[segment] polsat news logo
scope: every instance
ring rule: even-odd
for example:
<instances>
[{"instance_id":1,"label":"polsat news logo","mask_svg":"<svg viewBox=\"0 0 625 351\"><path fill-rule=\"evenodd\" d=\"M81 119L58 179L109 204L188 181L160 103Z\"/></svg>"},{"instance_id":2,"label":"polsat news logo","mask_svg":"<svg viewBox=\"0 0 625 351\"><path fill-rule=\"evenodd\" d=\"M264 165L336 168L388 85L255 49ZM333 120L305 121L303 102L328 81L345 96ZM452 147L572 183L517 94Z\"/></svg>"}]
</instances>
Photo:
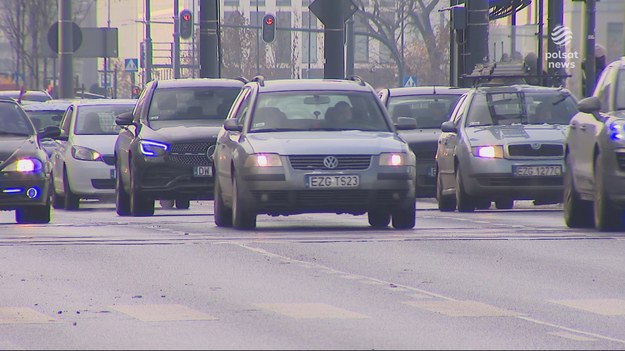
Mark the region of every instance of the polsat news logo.
<instances>
[{"instance_id":1,"label":"polsat news logo","mask_svg":"<svg viewBox=\"0 0 625 351\"><path fill-rule=\"evenodd\" d=\"M546 57L548 64L548 68L552 69L574 69L576 65L575 59L579 59L579 54L577 51L573 52L566 52L566 46L572 41L573 37L572 32L568 26L558 25L550 32L551 39L560 49L556 52L547 52Z\"/></svg>"}]
</instances>

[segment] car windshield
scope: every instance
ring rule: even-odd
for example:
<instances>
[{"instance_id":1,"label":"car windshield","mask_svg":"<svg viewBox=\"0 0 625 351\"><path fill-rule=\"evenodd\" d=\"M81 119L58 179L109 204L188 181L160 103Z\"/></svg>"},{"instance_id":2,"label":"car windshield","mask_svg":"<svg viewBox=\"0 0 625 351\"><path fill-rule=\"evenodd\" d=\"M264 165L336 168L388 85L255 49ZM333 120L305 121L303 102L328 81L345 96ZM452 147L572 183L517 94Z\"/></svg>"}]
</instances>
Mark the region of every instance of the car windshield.
<instances>
[{"instance_id":1,"label":"car windshield","mask_svg":"<svg viewBox=\"0 0 625 351\"><path fill-rule=\"evenodd\" d=\"M399 117L410 117L416 120L418 128L440 128L442 122L448 120L450 114L461 95L424 94L424 95L399 96L390 98L388 108L394 122Z\"/></svg>"},{"instance_id":2,"label":"car windshield","mask_svg":"<svg viewBox=\"0 0 625 351\"><path fill-rule=\"evenodd\" d=\"M390 131L391 128L374 94L359 92L329 91L291 91L287 92L272 92L259 94L254 110L251 116L250 132L278 131L344 130Z\"/></svg>"},{"instance_id":3,"label":"car windshield","mask_svg":"<svg viewBox=\"0 0 625 351\"><path fill-rule=\"evenodd\" d=\"M14 103L0 103L0 135L32 135L34 132L32 125L29 121L28 117L18 105Z\"/></svg>"},{"instance_id":4,"label":"car windshield","mask_svg":"<svg viewBox=\"0 0 625 351\"><path fill-rule=\"evenodd\" d=\"M65 110L43 110L29 111L27 110L26 112L35 126L37 130L41 130L47 127L52 126L59 126L61 120Z\"/></svg>"},{"instance_id":5,"label":"car windshield","mask_svg":"<svg viewBox=\"0 0 625 351\"><path fill-rule=\"evenodd\" d=\"M566 125L577 111L576 102L572 96L566 91L554 90L547 92L501 92L482 94L476 94L471 102L466 121L466 126L480 126L522 124L545 124Z\"/></svg>"},{"instance_id":6,"label":"car windshield","mask_svg":"<svg viewBox=\"0 0 625 351\"><path fill-rule=\"evenodd\" d=\"M174 88L157 88L154 93L151 104L149 108L148 117L148 122L185 120L204 121L223 121L226 117L229 110L241 89L237 87L187 87L183 88L178 87Z\"/></svg>"},{"instance_id":7,"label":"car windshield","mask_svg":"<svg viewBox=\"0 0 625 351\"><path fill-rule=\"evenodd\" d=\"M76 120L74 128L75 134L82 135L117 135L119 131L120 127L116 125L115 120L116 116L125 112L129 112L133 110L135 104L127 104L104 105L82 106L78 107Z\"/></svg>"},{"instance_id":8,"label":"car windshield","mask_svg":"<svg viewBox=\"0 0 625 351\"><path fill-rule=\"evenodd\" d=\"M616 110L625 110L625 69L620 69L618 73L616 92L616 100L615 105Z\"/></svg>"}]
</instances>

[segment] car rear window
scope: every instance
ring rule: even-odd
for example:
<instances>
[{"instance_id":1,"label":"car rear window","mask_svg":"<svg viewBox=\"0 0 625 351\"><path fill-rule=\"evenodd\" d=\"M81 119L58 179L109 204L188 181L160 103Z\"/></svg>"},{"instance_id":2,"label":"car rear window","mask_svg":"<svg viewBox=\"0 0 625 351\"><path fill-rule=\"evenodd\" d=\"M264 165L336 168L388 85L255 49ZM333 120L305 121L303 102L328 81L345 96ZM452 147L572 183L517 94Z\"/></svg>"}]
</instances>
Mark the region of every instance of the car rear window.
<instances>
[{"instance_id":1,"label":"car rear window","mask_svg":"<svg viewBox=\"0 0 625 351\"><path fill-rule=\"evenodd\" d=\"M5 103L0 103L0 134L30 135L34 134L34 130L27 116L21 108L20 106L15 103Z\"/></svg>"},{"instance_id":2,"label":"car rear window","mask_svg":"<svg viewBox=\"0 0 625 351\"><path fill-rule=\"evenodd\" d=\"M116 116L125 112L129 112L133 110L134 104L118 104L114 105L106 105L80 106L77 111L77 115L74 127L75 134L82 135L82 134L91 135L114 135L118 134L120 127L116 125L115 120Z\"/></svg>"},{"instance_id":3,"label":"car rear window","mask_svg":"<svg viewBox=\"0 0 625 351\"><path fill-rule=\"evenodd\" d=\"M390 98L388 108L392 118L395 122L398 117L410 117L416 119L418 128L440 128L442 122L448 120L451 113L461 95L423 94L425 95L398 96Z\"/></svg>"},{"instance_id":4,"label":"car rear window","mask_svg":"<svg viewBox=\"0 0 625 351\"><path fill-rule=\"evenodd\" d=\"M575 99L566 91L553 90L548 92L502 92L482 94L476 94L471 102L466 121L466 126L504 125L515 124L554 124L561 125L568 124L573 115L578 112Z\"/></svg>"},{"instance_id":5,"label":"car rear window","mask_svg":"<svg viewBox=\"0 0 625 351\"><path fill-rule=\"evenodd\" d=\"M288 131L327 130L355 130L378 131L391 131L390 126L375 95L369 93L337 91L290 91L288 92L271 92L259 94L251 119L250 131L281 130Z\"/></svg>"},{"instance_id":6,"label":"car rear window","mask_svg":"<svg viewBox=\"0 0 625 351\"><path fill-rule=\"evenodd\" d=\"M239 92L241 88L235 87L187 87L181 88L157 88L149 106L148 117L148 122L183 120L224 120Z\"/></svg>"}]
</instances>

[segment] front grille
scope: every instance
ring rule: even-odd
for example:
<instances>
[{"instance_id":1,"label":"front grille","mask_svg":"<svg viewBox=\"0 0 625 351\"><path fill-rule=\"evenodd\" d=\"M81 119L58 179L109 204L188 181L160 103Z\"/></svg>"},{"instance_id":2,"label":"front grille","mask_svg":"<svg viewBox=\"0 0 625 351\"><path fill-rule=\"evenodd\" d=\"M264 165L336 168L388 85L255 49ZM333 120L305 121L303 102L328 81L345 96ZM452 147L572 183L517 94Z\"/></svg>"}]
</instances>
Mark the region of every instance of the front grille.
<instances>
[{"instance_id":1,"label":"front grille","mask_svg":"<svg viewBox=\"0 0 625 351\"><path fill-rule=\"evenodd\" d=\"M324 164L324 159L329 155L298 155L294 156L289 156L289 160L293 168L299 170L316 170L321 169L323 170L328 169ZM369 168L371 161L371 155L334 155L338 161L338 166L331 170L363 170Z\"/></svg>"},{"instance_id":2,"label":"front grille","mask_svg":"<svg viewBox=\"0 0 625 351\"><path fill-rule=\"evenodd\" d=\"M538 144L538 148L532 147L532 144L517 144L513 145L508 145L508 154L512 157L554 157L563 156L564 152L564 148L562 144Z\"/></svg>"},{"instance_id":3,"label":"front grille","mask_svg":"<svg viewBox=\"0 0 625 351\"><path fill-rule=\"evenodd\" d=\"M278 212L318 211L347 210L356 210L365 211L370 207L391 207L397 204L398 200L405 199L406 191L398 190L381 190L377 191L359 190L313 190L291 191L270 191L256 190L252 192L256 205L260 208L269 209Z\"/></svg>"},{"instance_id":4,"label":"front grille","mask_svg":"<svg viewBox=\"0 0 625 351\"><path fill-rule=\"evenodd\" d=\"M113 155L103 155L101 156L104 163L111 166L115 165L115 156Z\"/></svg>"},{"instance_id":5,"label":"front grille","mask_svg":"<svg viewBox=\"0 0 625 351\"><path fill-rule=\"evenodd\" d=\"M215 142L196 142L194 143L181 143L173 144L169 152L168 160L173 163L181 165L188 165L199 166L203 165L207 166L213 164L207 155L208 148Z\"/></svg>"},{"instance_id":6,"label":"front grille","mask_svg":"<svg viewBox=\"0 0 625 351\"><path fill-rule=\"evenodd\" d=\"M563 177L478 177L477 179L479 184L483 186L491 186L512 187L535 186L559 186L563 185Z\"/></svg>"},{"instance_id":7,"label":"front grille","mask_svg":"<svg viewBox=\"0 0 625 351\"><path fill-rule=\"evenodd\" d=\"M625 153L619 152L617 152L616 155L618 166L621 171L625 171Z\"/></svg>"},{"instance_id":8,"label":"front grille","mask_svg":"<svg viewBox=\"0 0 625 351\"><path fill-rule=\"evenodd\" d=\"M113 179L92 179L91 182L92 186L96 189L115 189L115 180Z\"/></svg>"},{"instance_id":9,"label":"front grille","mask_svg":"<svg viewBox=\"0 0 625 351\"><path fill-rule=\"evenodd\" d=\"M437 144L411 144L410 147L411 151L415 154L417 160L434 160L437 150Z\"/></svg>"}]
</instances>

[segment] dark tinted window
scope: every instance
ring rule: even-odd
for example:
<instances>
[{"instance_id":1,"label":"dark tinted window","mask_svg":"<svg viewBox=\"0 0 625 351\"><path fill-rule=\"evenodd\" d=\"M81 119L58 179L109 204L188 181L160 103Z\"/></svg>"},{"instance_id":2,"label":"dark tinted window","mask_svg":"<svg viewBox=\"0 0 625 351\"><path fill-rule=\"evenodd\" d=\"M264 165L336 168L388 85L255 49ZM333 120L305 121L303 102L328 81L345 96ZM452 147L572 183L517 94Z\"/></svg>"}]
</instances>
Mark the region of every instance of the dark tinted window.
<instances>
[{"instance_id":1,"label":"dark tinted window","mask_svg":"<svg viewBox=\"0 0 625 351\"><path fill-rule=\"evenodd\" d=\"M192 88L157 88L151 101L148 113L148 121L153 122L161 121L184 120L224 120L232 104L240 91L240 88L230 87L194 87Z\"/></svg>"},{"instance_id":2,"label":"dark tinted window","mask_svg":"<svg viewBox=\"0 0 625 351\"><path fill-rule=\"evenodd\" d=\"M16 103L0 103L0 135L5 134L11 134L30 135L34 133L34 130L27 116L21 108Z\"/></svg>"}]
</instances>

